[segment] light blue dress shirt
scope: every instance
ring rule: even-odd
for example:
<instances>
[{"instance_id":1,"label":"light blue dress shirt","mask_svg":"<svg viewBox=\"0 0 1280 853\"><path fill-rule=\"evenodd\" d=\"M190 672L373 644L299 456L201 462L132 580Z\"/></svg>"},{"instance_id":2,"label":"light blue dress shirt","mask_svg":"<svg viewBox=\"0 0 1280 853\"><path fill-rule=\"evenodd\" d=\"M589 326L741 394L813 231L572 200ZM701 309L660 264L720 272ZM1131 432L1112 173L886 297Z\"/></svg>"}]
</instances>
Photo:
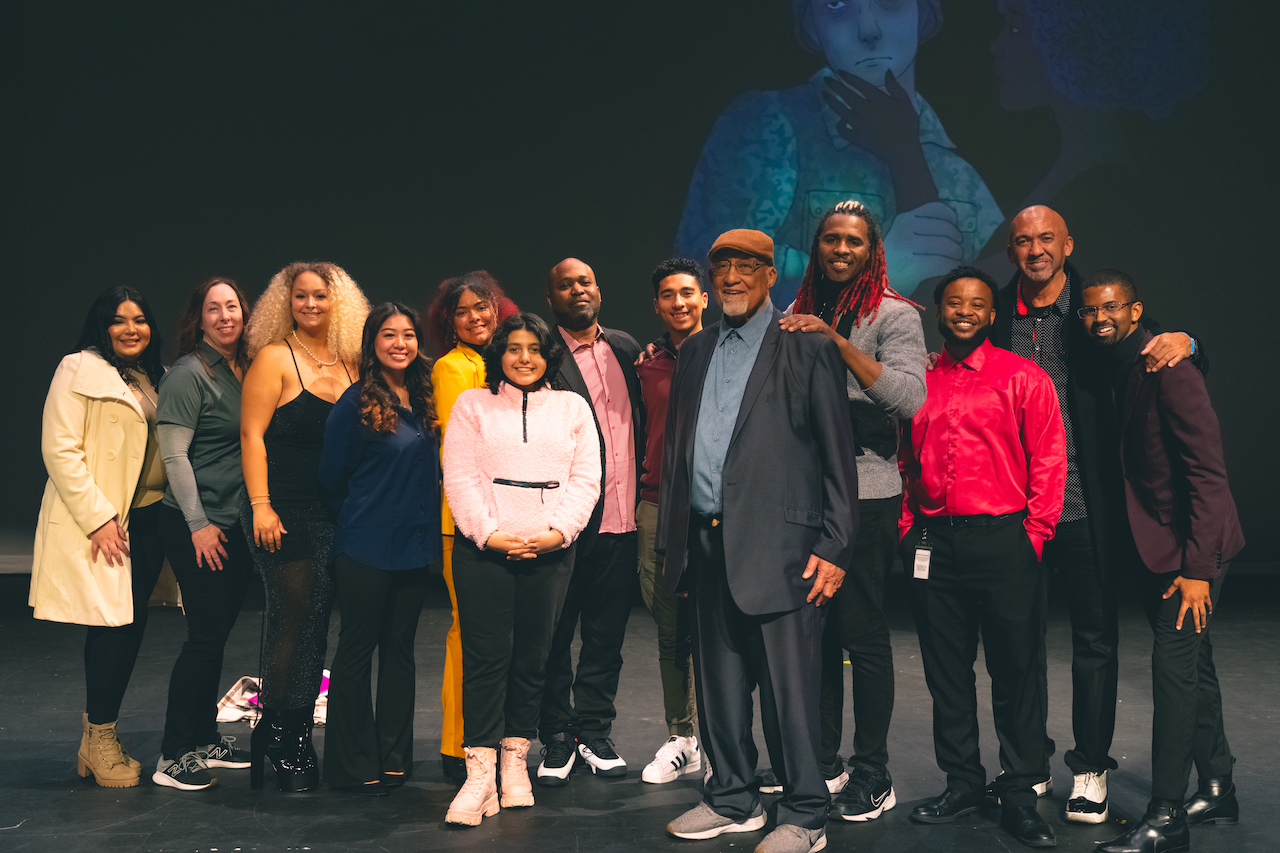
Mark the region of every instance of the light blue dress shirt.
<instances>
[{"instance_id":1,"label":"light blue dress shirt","mask_svg":"<svg viewBox=\"0 0 1280 853\"><path fill-rule=\"evenodd\" d=\"M719 516L722 510L722 473L729 443L736 423L746 386L769 324L774 322L774 308L767 300L742 327L735 328L721 321L717 343L712 355L704 382L694 440L691 486L691 509L704 516Z\"/></svg>"}]
</instances>

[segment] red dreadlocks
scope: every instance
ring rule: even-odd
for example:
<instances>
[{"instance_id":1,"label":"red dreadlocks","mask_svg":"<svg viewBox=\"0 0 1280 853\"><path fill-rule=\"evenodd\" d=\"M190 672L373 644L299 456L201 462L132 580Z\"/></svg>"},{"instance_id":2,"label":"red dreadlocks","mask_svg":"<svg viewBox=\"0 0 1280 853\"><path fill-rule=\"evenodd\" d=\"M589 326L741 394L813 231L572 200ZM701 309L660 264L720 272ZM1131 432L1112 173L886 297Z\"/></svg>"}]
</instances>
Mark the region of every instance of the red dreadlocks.
<instances>
[{"instance_id":1,"label":"red dreadlocks","mask_svg":"<svg viewBox=\"0 0 1280 853\"><path fill-rule=\"evenodd\" d=\"M858 201L843 201L825 213L814 235L809 262L804 278L798 290L792 310L792 314L814 314L818 310L816 278L823 274L815 271L819 240L830 217L839 214L855 216L863 220L867 227L871 249L868 261L858 276L842 288L836 302L832 324L833 328L845 314L853 312L855 325L860 327L862 319L874 320L884 296L901 300L922 311L923 307L900 294L889 285L882 239L878 225L868 209Z\"/></svg>"}]
</instances>

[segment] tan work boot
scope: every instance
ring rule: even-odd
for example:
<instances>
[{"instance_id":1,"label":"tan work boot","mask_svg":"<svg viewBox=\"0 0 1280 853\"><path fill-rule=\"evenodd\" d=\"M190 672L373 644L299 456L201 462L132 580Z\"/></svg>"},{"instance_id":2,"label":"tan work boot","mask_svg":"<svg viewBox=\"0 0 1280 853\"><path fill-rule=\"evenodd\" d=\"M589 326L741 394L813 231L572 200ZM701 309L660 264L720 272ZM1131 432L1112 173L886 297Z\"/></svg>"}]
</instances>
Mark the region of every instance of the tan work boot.
<instances>
[{"instance_id":1,"label":"tan work boot","mask_svg":"<svg viewBox=\"0 0 1280 853\"><path fill-rule=\"evenodd\" d=\"M528 774L527 759L530 743L529 739L517 737L502 738L500 764L501 794L501 808L526 807L534 805L532 786Z\"/></svg>"},{"instance_id":2,"label":"tan work boot","mask_svg":"<svg viewBox=\"0 0 1280 853\"><path fill-rule=\"evenodd\" d=\"M471 826L479 825L484 817L496 815L500 809L496 785L497 752L494 748L476 747L465 747L465 761L467 772L467 780L450 805L445 818L447 823Z\"/></svg>"},{"instance_id":3,"label":"tan work boot","mask_svg":"<svg viewBox=\"0 0 1280 853\"><path fill-rule=\"evenodd\" d=\"M89 736L89 723L87 717L87 712L82 712L82 733L81 752L87 754L87 747ZM117 738L121 752L129 766L140 774L141 772L141 763L132 757L123 743L119 743Z\"/></svg>"},{"instance_id":4,"label":"tan work boot","mask_svg":"<svg viewBox=\"0 0 1280 853\"><path fill-rule=\"evenodd\" d=\"M77 772L83 779L92 774L97 784L102 787L119 788L133 787L140 784L140 765L135 762L131 764L129 758L122 748L116 736L116 722L98 725L90 724L85 714L81 747L78 752Z\"/></svg>"}]
</instances>

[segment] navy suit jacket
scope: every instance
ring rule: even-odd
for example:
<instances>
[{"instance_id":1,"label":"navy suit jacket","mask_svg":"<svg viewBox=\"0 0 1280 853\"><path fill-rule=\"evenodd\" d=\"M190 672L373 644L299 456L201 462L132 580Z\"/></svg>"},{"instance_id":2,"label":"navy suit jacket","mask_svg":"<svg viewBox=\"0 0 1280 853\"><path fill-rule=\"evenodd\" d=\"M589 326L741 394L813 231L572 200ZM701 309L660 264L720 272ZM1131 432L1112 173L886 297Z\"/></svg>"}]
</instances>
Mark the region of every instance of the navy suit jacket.
<instances>
[{"instance_id":1,"label":"navy suit jacket","mask_svg":"<svg viewBox=\"0 0 1280 853\"><path fill-rule=\"evenodd\" d=\"M726 455L722 476L722 524L728 585L736 606L745 613L755 615L792 611L804 605L814 581L801 579L812 553L847 571L850 566L858 524L856 453L848 411L846 370L835 344L820 334L783 332L775 321L768 326L749 377ZM686 568L693 447L703 386L721 326L716 323L683 341L669 395L655 548L666 553L662 581L668 593L675 591ZM771 310L776 321L783 316L767 303L760 310Z\"/></svg>"},{"instance_id":2,"label":"navy suit jacket","mask_svg":"<svg viewBox=\"0 0 1280 853\"><path fill-rule=\"evenodd\" d=\"M600 326L600 330L620 364L626 382L632 416L636 466L635 472L637 501L639 500L640 478L645 448L645 431L646 421L639 382L634 363L640 351L639 345L634 338L625 332ZM552 389L573 391L583 397L592 411L600 441L601 455L601 494L587 525L577 539L579 553L586 553L590 551L598 533L603 514L606 466L604 438L588 387L571 352L566 352L556 376L551 381ZM561 335L559 329L553 326L554 334Z\"/></svg>"},{"instance_id":3,"label":"navy suit jacket","mask_svg":"<svg viewBox=\"0 0 1280 853\"><path fill-rule=\"evenodd\" d=\"M1219 422L1208 395L1204 377L1195 366L1186 361L1148 374L1141 356L1130 369L1118 422L1125 502L1134 544L1146 567L1156 573L1178 572L1189 578L1208 580L1220 576L1222 564L1234 558L1245 545L1227 478ZM1144 332L1143 347L1154 336Z\"/></svg>"}]
</instances>

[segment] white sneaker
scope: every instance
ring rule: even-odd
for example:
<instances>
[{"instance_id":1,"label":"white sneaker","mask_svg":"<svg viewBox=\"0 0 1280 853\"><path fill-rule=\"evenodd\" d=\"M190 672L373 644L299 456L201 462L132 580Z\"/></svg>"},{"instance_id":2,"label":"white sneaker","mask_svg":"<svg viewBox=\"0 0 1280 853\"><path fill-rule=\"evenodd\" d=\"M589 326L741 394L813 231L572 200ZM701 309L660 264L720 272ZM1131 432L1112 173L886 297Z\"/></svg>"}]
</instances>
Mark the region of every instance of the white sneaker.
<instances>
[{"instance_id":1,"label":"white sneaker","mask_svg":"<svg viewBox=\"0 0 1280 853\"><path fill-rule=\"evenodd\" d=\"M683 775L695 773L701 770L702 766L701 752L694 736L671 736L657 751L654 759L642 770L642 781L655 784L662 784L671 782Z\"/></svg>"},{"instance_id":2,"label":"white sneaker","mask_svg":"<svg viewBox=\"0 0 1280 853\"><path fill-rule=\"evenodd\" d=\"M1068 821L1095 824L1106 822L1108 816L1107 771L1099 773L1088 772L1075 774L1073 778L1073 788L1066 807L1065 817Z\"/></svg>"},{"instance_id":3,"label":"white sneaker","mask_svg":"<svg viewBox=\"0 0 1280 853\"><path fill-rule=\"evenodd\" d=\"M845 788L849 781L848 771L842 770L839 776L826 780L826 785L829 791L832 795L839 794Z\"/></svg>"},{"instance_id":4,"label":"white sneaker","mask_svg":"<svg viewBox=\"0 0 1280 853\"><path fill-rule=\"evenodd\" d=\"M577 741L577 752L595 775L605 777L618 777L625 776L627 769L626 762L616 752L610 738L597 738Z\"/></svg>"}]
</instances>

